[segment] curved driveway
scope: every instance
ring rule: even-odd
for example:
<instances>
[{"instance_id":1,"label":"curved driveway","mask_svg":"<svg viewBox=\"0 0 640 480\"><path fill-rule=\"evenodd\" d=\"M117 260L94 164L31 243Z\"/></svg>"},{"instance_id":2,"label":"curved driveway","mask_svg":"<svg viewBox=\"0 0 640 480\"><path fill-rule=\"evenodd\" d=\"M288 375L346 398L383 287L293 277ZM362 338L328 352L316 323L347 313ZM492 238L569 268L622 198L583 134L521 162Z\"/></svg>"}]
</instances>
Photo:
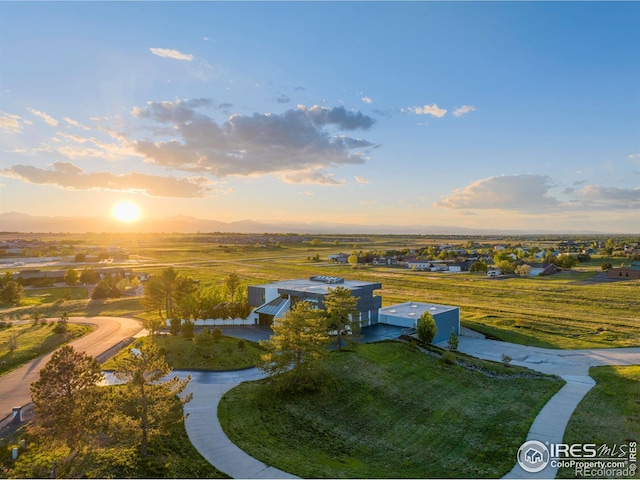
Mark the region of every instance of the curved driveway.
<instances>
[{"instance_id":1,"label":"curved driveway","mask_svg":"<svg viewBox=\"0 0 640 480\"><path fill-rule=\"evenodd\" d=\"M70 317L69 323L91 324L97 327L90 333L70 343L76 350L87 353L89 355L96 357L104 353L124 340L133 337L142 330L141 322L132 318L120 317ZM49 360L53 353L40 357L5 375L0 378L0 420L12 414L13 407L28 405L31 401L30 392L30 385L39 378L39 371Z\"/></svg>"},{"instance_id":2,"label":"curved driveway","mask_svg":"<svg viewBox=\"0 0 640 480\"><path fill-rule=\"evenodd\" d=\"M570 350L559 350L525 346L498 341L465 337L459 337L459 351L480 358L500 362L503 354L509 355L512 359L511 363L544 373L558 375L567 382L544 406L533 421L525 441L535 440L557 444L563 442L565 429L576 407L596 382L589 376L589 368L593 366L618 365L640 365L640 347L626 348ZM523 470L517 462L513 468L504 478L555 478L558 469L548 465L538 473L530 473Z\"/></svg>"}]
</instances>

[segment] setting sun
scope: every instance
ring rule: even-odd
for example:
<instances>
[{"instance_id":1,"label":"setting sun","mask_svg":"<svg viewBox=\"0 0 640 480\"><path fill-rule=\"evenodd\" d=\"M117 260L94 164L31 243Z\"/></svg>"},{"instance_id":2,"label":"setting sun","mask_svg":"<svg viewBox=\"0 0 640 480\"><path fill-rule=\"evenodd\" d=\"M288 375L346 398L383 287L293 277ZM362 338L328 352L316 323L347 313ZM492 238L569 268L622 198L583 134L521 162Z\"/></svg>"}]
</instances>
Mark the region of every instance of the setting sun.
<instances>
[{"instance_id":1,"label":"setting sun","mask_svg":"<svg viewBox=\"0 0 640 480\"><path fill-rule=\"evenodd\" d=\"M112 210L112 215L118 220L124 222L132 222L138 220L140 217L140 210L138 206L134 203L129 201L122 201L115 205Z\"/></svg>"}]
</instances>

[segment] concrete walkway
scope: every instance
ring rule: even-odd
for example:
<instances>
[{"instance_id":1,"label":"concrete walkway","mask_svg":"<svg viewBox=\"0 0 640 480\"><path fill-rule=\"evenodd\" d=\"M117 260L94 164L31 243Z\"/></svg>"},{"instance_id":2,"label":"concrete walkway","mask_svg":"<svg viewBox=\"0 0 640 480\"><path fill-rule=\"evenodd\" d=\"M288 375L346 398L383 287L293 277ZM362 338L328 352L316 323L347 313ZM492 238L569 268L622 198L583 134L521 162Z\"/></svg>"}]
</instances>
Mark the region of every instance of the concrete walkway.
<instances>
[{"instance_id":1,"label":"concrete walkway","mask_svg":"<svg viewBox=\"0 0 640 480\"><path fill-rule=\"evenodd\" d=\"M269 466L251 457L230 441L224 432L218 420L217 411L220 400L225 393L242 382L260 379L264 376L257 368L230 372L192 372L174 371L173 373L184 379L189 374L193 377L184 393L193 393L193 399L185 405L184 410L188 415L185 421L185 425L188 436L195 448L202 454L204 458L221 471L234 478L252 479L257 478L299 478Z\"/></svg>"},{"instance_id":2,"label":"concrete walkway","mask_svg":"<svg viewBox=\"0 0 640 480\"><path fill-rule=\"evenodd\" d=\"M640 365L640 348L593 349L583 350L556 350L512 344L498 341L464 337L460 337L458 350L475 357L501 362L503 353L512 357L512 364L526 367L539 372L558 375L567 382L545 405L536 417L528 433L526 441L535 440L545 443L562 443L566 427L573 412L583 398L596 383L588 374L590 366L619 365ZM534 473L525 472L516 461L514 468L503 478L555 478L558 468L553 468L550 464L540 472ZM439 346L446 347L446 342Z\"/></svg>"}]
</instances>

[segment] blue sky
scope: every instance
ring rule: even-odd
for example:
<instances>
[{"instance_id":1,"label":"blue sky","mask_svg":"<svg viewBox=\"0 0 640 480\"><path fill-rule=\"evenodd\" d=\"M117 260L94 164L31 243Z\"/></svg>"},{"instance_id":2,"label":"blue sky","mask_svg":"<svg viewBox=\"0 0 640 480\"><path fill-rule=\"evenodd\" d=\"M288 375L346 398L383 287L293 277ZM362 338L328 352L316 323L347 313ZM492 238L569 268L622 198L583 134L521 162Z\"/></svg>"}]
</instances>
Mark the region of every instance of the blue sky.
<instances>
[{"instance_id":1,"label":"blue sky","mask_svg":"<svg viewBox=\"0 0 640 480\"><path fill-rule=\"evenodd\" d=\"M640 232L640 4L635 2L281 2L44 3L2 2L0 14L0 213L14 211L37 215L108 215L114 204L125 199L139 204L144 218L184 215L228 221L241 220L345 223L352 225L445 225L499 230Z\"/></svg>"}]
</instances>

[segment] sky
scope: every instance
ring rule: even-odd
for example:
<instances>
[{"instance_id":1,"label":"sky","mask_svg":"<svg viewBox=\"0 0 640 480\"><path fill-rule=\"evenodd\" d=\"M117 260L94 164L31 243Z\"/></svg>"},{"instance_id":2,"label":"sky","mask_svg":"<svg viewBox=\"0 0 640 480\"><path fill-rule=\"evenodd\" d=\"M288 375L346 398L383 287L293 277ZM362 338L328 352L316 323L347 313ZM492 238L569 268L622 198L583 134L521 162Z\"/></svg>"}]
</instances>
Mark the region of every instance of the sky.
<instances>
[{"instance_id":1,"label":"sky","mask_svg":"<svg viewBox=\"0 0 640 480\"><path fill-rule=\"evenodd\" d=\"M41 216L107 216L120 201L138 204L143 219L182 215L222 221L325 222L355 225L434 225L503 230L640 233L640 2L273 2L0 2L0 213L17 212Z\"/></svg>"}]
</instances>

